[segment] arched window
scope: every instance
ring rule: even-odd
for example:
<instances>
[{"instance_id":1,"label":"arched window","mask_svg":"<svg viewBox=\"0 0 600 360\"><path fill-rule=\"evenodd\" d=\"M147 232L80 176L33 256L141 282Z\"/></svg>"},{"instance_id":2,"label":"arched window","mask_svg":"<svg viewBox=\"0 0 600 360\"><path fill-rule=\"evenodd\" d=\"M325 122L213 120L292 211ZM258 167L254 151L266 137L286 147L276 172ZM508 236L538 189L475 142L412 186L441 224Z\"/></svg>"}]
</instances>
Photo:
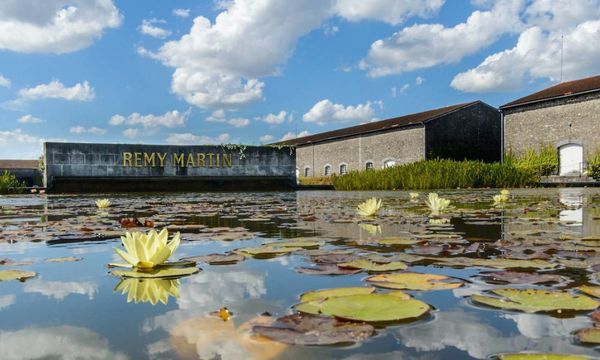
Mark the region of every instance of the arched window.
<instances>
[{"instance_id":1,"label":"arched window","mask_svg":"<svg viewBox=\"0 0 600 360\"><path fill-rule=\"evenodd\" d=\"M339 169L339 174L342 175L346 174L347 172L347 165L345 164L340 164Z\"/></svg>"},{"instance_id":2,"label":"arched window","mask_svg":"<svg viewBox=\"0 0 600 360\"><path fill-rule=\"evenodd\" d=\"M366 170L373 170L374 168L374 163L370 161L368 162L366 162Z\"/></svg>"},{"instance_id":3,"label":"arched window","mask_svg":"<svg viewBox=\"0 0 600 360\"><path fill-rule=\"evenodd\" d=\"M324 175L326 176L330 176L331 174L331 167L330 165L326 165L324 168Z\"/></svg>"},{"instance_id":4,"label":"arched window","mask_svg":"<svg viewBox=\"0 0 600 360\"><path fill-rule=\"evenodd\" d=\"M304 177L308 177L310 174L310 167L305 167L304 170Z\"/></svg>"},{"instance_id":5,"label":"arched window","mask_svg":"<svg viewBox=\"0 0 600 360\"><path fill-rule=\"evenodd\" d=\"M391 159L390 159L383 161L383 169L395 166L396 164L395 160Z\"/></svg>"}]
</instances>

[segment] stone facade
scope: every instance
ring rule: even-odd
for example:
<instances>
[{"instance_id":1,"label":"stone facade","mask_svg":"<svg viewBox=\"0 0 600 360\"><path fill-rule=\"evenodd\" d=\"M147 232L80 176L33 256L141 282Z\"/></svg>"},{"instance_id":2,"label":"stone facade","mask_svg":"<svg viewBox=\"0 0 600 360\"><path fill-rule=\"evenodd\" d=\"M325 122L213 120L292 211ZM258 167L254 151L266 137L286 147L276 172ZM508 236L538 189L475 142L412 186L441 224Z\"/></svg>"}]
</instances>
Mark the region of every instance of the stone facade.
<instances>
[{"instance_id":1,"label":"stone facade","mask_svg":"<svg viewBox=\"0 0 600 360\"><path fill-rule=\"evenodd\" d=\"M504 143L506 152L519 153L529 148L537 149L541 145L551 145L557 148L567 143L575 143L583 145L584 155L584 161L592 153L600 150L600 92L583 96L577 96L504 109Z\"/></svg>"},{"instance_id":2,"label":"stone facade","mask_svg":"<svg viewBox=\"0 0 600 360\"><path fill-rule=\"evenodd\" d=\"M423 126L417 126L388 132L359 135L338 140L334 140L313 144L298 146L296 153L297 157L296 162L302 177L306 174L304 169L309 168L308 176L325 176L325 165L331 166L332 174L339 174L341 164L347 164L347 171L356 170L365 170L367 162L372 162L375 169L382 168L385 161L392 160L399 164L413 162L425 159L425 135Z\"/></svg>"},{"instance_id":3,"label":"stone facade","mask_svg":"<svg viewBox=\"0 0 600 360\"><path fill-rule=\"evenodd\" d=\"M284 148L248 146L242 150L225 146L186 146L119 144L49 143L44 143L45 172L44 177L46 186L51 190L75 192L82 191L117 191L154 190L158 191L175 190L219 190L272 189L290 188L295 186L295 155L293 149Z\"/></svg>"}]
</instances>

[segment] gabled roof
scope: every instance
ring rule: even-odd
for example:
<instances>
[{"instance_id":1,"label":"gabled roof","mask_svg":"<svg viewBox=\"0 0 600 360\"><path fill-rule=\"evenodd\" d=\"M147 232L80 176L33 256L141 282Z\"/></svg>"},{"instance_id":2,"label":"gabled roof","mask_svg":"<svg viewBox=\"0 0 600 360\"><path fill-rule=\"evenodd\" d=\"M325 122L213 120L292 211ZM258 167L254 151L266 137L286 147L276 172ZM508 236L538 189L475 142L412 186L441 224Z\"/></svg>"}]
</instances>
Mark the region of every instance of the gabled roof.
<instances>
[{"instance_id":1,"label":"gabled roof","mask_svg":"<svg viewBox=\"0 0 600 360\"><path fill-rule=\"evenodd\" d=\"M383 131L422 124L427 121L437 118L460 109L468 107L479 102L479 101L474 102L459 104L408 115L359 125L340 129L316 134L289 140L279 142L276 144L299 145L313 143L361 134Z\"/></svg>"},{"instance_id":2,"label":"gabled roof","mask_svg":"<svg viewBox=\"0 0 600 360\"><path fill-rule=\"evenodd\" d=\"M521 98L501 106L500 109L508 108L533 103L552 100L559 98L574 96L595 91L600 91L600 75L582 79L564 82L558 84Z\"/></svg>"},{"instance_id":3,"label":"gabled roof","mask_svg":"<svg viewBox=\"0 0 600 360\"><path fill-rule=\"evenodd\" d=\"M37 169L38 167L38 160L0 160L0 169Z\"/></svg>"}]
</instances>

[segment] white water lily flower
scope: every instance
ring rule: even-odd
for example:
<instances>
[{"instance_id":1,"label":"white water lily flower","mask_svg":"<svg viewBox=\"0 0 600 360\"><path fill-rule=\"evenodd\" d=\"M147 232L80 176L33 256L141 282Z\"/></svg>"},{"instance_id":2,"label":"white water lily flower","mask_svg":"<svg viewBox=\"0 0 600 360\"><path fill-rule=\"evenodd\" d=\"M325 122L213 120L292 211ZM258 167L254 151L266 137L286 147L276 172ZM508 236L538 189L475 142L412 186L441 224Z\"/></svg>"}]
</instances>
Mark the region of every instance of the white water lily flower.
<instances>
[{"instance_id":1,"label":"white water lily flower","mask_svg":"<svg viewBox=\"0 0 600 360\"><path fill-rule=\"evenodd\" d=\"M100 209L106 209L111 206L111 201L108 199L100 199L96 200L96 206Z\"/></svg>"},{"instance_id":2,"label":"white water lily flower","mask_svg":"<svg viewBox=\"0 0 600 360\"><path fill-rule=\"evenodd\" d=\"M410 194L409 192L410 199L417 199L419 197L419 193L411 192Z\"/></svg>"},{"instance_id":3,"label":"white water lily flower","mask_svg":"<svg viewBox=\"0 0 600 360\"><path fill-rule=\"evenodd\" d=\"M429 193L428 198L425 202L431 211L432 215L437 215L446 209L450 204L450 200L442 198L436 193Z\"/></svg>"},{"instance_id":4,"label":"white water lily flower","mask_svg":"<svg viewBox=\"0 0 600 360\"><path fill-rule=\"evenodd\" d=\"M139 232L126 232L126 235L121 237L121 239L126 251L114 248L117 254L130 264L135 267L143 269L150 269L167 261L170 256L174 253L180 242L180 234L176 233L170 242L167 242L168 236L168 232L166 228L159 233L153 230L146 234Z\"/></svg>"},{"instance_id":5,"label":"white water lily flower","mask_svg":"<svg viewBox=\"0 0 600 360\"><path fill-rule=\"evenodd\" d=\"M382 200L377 198L373 197L360 204L357 208L357 212L359 215L367 217L374 216L381 207L382 205Z\"/></svg>"}]
</instances>

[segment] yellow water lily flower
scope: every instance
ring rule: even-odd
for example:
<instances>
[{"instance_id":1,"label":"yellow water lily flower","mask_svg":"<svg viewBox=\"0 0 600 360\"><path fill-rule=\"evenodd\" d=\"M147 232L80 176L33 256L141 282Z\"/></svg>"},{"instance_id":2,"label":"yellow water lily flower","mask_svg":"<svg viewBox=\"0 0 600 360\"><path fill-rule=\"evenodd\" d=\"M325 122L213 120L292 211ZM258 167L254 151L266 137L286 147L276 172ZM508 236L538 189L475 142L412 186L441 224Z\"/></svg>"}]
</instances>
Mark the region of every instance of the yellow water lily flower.
<instances>
[{"instance_id":1,"label":"yellow water lily flower","mask_svg":"<svg viewBox=\"0 0 600 360\"><path fill-rule=\"evenodd\" d=\"M504 189L500 191L500 194L506 196L510 195L510 191L508 189Z\"/></svg>"},{"instance_id":2,"label":"yellow water lily flower","mask_svg":"<svg viewBox=\"0 0 600 360\"><path fill-rule=\"evenodd\" d=\"M377 211L381 208L382 204L382 200L377 198L373 197L358 205L357 209L357 213L362 216L368 217L376 215Z\"/></svg>"},{"instance_id":3,"label":"yellow water lily flower","mask_svg":"<svg viewBox=\"0 0 600 360\"><path fill-rule=\"evenodd\" d=\"M450 223L450 219L446 218L431 218L433 219L429 219L429 224L434 225L443 225L448 224Z\"/></svg>"},{"instance_id":4,"label":"yellow water lily flower","mask_svg":"<svg viewBox=\"0 0 600 360\"><path fill-rule=\"evenodd\" d=\"M444 211L450 204L451 202L450 200L442 198L436 193L429 193L428 198L425 202L431 211L432 215L437 215Z\"/></svg>"},{"instance_id":5,"label":"yellow water lily flower","mask_svg":"<svg viewBox=\"0 0 600 360\"><path fill-rule=\"evenodd\" d=\"M410 199L414 199L413 200L418 198L419 197L419 193L414 192L410 192L412 193L409 193Z\"/></svg>"},{"instance_id":6,"label":"yellow water lily flower","mask_svg":"<svg viewBox=\"0 0 600 360\"><path fill-rule=\"evenodd\" d=\"M371 224L370 224L363 223L359 224L359 227L367 232L372 236L374 236L378 234L381 234L381 228L379 225L375 225Z\"/></svg>"},{"instance_id":7,"label":"yellow water lily flower","mask_svg":"<svg viewBox=\"0 0 600 360\"><path fill-rule=\"evenodd\" d=\"M112 202L108 199L99 199L97 200L96 201L96 206L100 209L106 209L110 207L111 203Z\"/></svg>"},{"instance_id":8,"label":"yellow water lily flower","mask_svg":"<svg viewBox=\"0 0 600 360\"><path fill-rule=\"evenodd\" d=\"M175 279L146 279L124 278L117 285L113 291L121 291L122 294L127 294L127 302L129 303L133 301L136 303L142 302L146 303L148 302L155 306L159 302L160 302L166 305L170 296L177 298L179 297L179 280Z\"/></svg>"},{"instance_id":9,"label":"yellow water lily flower","mask_svg":"<svg viewBox=\"0 0 600 360\"><path fill-rule=\"evenodd\" d=\"M151 269L158 265L162 264L174 253L180 242L180 234L176 233L170 242L167 242L168 236L168 232L166 228L159 233L153 230L146 234L139 232L126 232L126 235L121 237L122 242L125 248L126 252L120 249L114 248L117 254L123 258L127 262L133 266L142 269Z\"/></svg>"},{"instance_id":10,"label":"yellow water lily flower","mask_svg":"<svg viewBox=\"0 0 600 360\"><path fill-rule=\"evenodd\" d=\"M493 196L494 204L495 205L497 205L505 203L508 201L508 195L502 194L503 193L496 195Z\"/></svg>"}]
</instances>

